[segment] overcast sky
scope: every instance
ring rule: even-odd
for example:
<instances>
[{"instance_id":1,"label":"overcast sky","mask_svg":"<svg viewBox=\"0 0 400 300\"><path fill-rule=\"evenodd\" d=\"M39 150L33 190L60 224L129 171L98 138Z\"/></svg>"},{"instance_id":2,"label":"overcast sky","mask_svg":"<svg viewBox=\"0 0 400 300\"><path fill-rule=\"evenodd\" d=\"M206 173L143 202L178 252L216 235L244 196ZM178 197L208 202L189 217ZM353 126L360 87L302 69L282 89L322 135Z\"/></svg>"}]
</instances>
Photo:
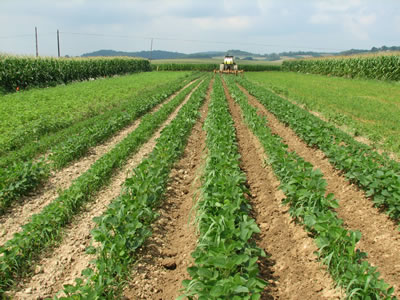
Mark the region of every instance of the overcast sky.
<instances>
[{"instance_id":1,"label":"overcast sky","mask_svg":"<svg viewBox=\"0 0 400 300\"><path fill-rule=\"evenodd\" d=\"M0 53L35 54L34 27L38 26L39 40L39 54L44 55L57 55L56 30L60 29L61 55L76 55L102 49L111 49L123 51L150 50L150 37L154 37L152 49L189 53L212 50L239 49L262 54L275 52L304 50L321 51L338 51L352 48L369 49L374 46L400 46L400 0L205 0L196 1L180 0L44 0L0 0Z\"/></svg>"}]
</instances>

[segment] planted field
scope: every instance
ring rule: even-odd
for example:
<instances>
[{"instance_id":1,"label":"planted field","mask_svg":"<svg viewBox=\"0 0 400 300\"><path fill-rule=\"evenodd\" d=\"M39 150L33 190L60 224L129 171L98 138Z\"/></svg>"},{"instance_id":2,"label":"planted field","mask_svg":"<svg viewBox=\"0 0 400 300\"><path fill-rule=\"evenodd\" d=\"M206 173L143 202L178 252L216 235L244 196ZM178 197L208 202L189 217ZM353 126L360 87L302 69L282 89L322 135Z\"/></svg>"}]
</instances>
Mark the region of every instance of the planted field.
<instances>
[{"instance_id":1,"label":"planted field","mask_svg":"<svg viewBox=\"0 0 400 300\"><path fill-rule=\"evenodd\" d=\"M59 299L359 299L394 299L399 296L400 268L400 164L376 152L369 146L358 142L350 135L255 82L273 74L236 76L193 73L154 72L140 75L149 79L138 94L130 94L119 106L40 138L36 142L40 146L29 152L24 145L3 155L3 165L17 157L26 157L25 171L8 177L10 168L5 168L2 184L2 215L0 221L0 290L3 295L18 299L39 299L49 297ZM106 80L84 83L102 88ZM160 84L146 89L158 76ZM27 181L24 174L35 177L37 181ZM55 137L68 129L68 137ZM104 87L104 98L111 89ZM71 107L71 115L78 110Z\"/></svg>"},{"instance_id":2,"label":"planted field","mask_svg":"<svg viewBox=\"0 0 400 300\"><path fill-rule=\"evenodd\" d=\"M349 132L358 139L365 142L365 137L377 147L388 151L395 152L400 158L400 85L396 82L388 82L373 80L355 79L351 80L343 78L329 77L318 75L294 73L290 72L269 72L265 73L246 73L246 78L261 85L282 96L312 111Z\"/></svg>"},{"instance_id":3,"label":"planted field","mask_svg":"<svg viewBox=\"0 0 400 300\"><path fill-rule=\"evenodd\" d=\"M285 61L282 65L283 70L288 71L292 71L304 73L310 73L355 78L364 78L384 80L393 80L398 81L400 78L400 67L399 69L400 56L396 54L392 55L379 55L352 57L341 57L337 58L333 57L329 58L307 59L299 60Z\"/></svg>"},{"instance_id":4,"label":"planted field","mask_svg":"<svg viewBox=\"0 0 400 300\"><path fill-rule=\"evenodd\" d=\"M0 89L9 92L22 90L27 88L52 86L63 83L65 84L73 81L86 80L100 77L127 74L152 70L148 60L122 57L112 58L63 58L59 59L50 57L45 58L37 57L0 55Z\"/></svg>"}]
</instances>

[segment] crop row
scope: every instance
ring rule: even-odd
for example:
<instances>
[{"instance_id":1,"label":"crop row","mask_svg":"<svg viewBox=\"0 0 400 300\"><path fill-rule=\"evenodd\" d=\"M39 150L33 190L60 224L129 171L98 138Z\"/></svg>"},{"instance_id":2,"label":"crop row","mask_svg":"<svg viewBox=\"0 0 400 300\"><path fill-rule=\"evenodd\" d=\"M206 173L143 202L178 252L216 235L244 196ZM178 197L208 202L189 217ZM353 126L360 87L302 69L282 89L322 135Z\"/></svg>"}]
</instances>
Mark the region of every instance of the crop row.
<instances>
[{"instance_id":1,"label":"crop row","mask_svg":"<svg viewBox=\"0 0 400 300\"><path fill-rule=\"evenodd\" d=\"M0 165L5 167L13 164L14 161L22 160L25 161L47 151L52 147L60 142L65 140L65 137L76 135L97 122L105 122L117 114L121 114L124 111L130 111L132 106L139 105L134 102L148 102L150 98L164 99L169 95L180 88L186 83L199 77L199 73L192 73L191 75L171 81L164 82L163 84L155 85L153 80L147 82L151 87L138 93L125 93L119 97L118 105L102 113L101 111L95 114L87 113L85 118L68 120L66 128L62 128L61 124L55 125L60 128L57 132L50 128L52 124L48 125L46 121L39 120L40 127L22 124L27 130L18 134L19 129L11 128L13 136L7 141L1 142L0 157ZM96 96L91 93L87 93L86 98L79 100L89 102L95 101ZM66 102L70 103L71 99L68 97L61 100L60 107ZM48 97L48 94L38 93L34 97ZM53 115L50 120L54 123L56 119L60 119L58 115ZM81 94L79 89L73 91L74 98L79 97L76 93ZM109 84L108 88L116 90L118 88L114 84ZM47 116L48 112L39 110L38 114ZM92 89L92 85L89 86L85 85L84 90ZM61 91L68 93L72 90L72 86L67 90ZM23 111L27 107L20 107ZM56 105L52 110L58 109ZM97 84L94 89L98 89ZM111 93L106 96L111 97ZM23 99L25 102L30 100ZM55 97L60 96L57 93ZM14 97L13 101L17 101ZM122 101L122 96L125 100Z\"/></svg>"},{"instance_id":2,"label":"crop row","mask_svg":"<svg viewBox=\"0 0 400 300\"><path fill-rule=\"evenodd\" d=\"M96 227L92 232L93 238L100 244L97 248L93 247L88 248L88 253L96 254L94 270L90 268L83 271L84 279L76 278L76 284L65 286L64 292L68 296L61 299L114 299L120 296L125 281L130 272L130 268L135 259L135 252L151 234L151 224L158 215L156 210L164 194L171 169L173 165L182 154L192 128L199 116L198 111L205 99L206 91L211 79L207 78L191 96L188 102L182 107L177 116L162 132L152 153L135 168L133 176L127 179L124 184L124 192L114 200L107 210L102 216L95 218Z\"/></svg>"},{"instance_id":3,"label":"crop row","mask_svg":"<svg viewBox=\"0 0 400 300\"><path fill-rule=\"evenodd\" d=\"M143 96L142 100L134 99L130 102L109 112L72 127L67 130L60 132L60 142L53 145L47 160L36 160L33 158L23 161L15 162L4 160L0 161L0 165L6 165L0 171L0 213L4 211L13 201L35 189L50 174L50 170L58 169L65 166L73 160L81 157L86 154L89 148L105 140L137 118L149 111L151 108L160 103L179 88L180 88L188 81L179 81L164 87L164 89L153 91ZM188 88L178 96L182 99L191 90ZM35 144L36 149L45 148L38 145L40 142ZM50 146L49 141L46 139L43 144ZM191 76L188 80L194 79ZM14 155L10 158L17 158ZM7 166L7 162L12 165Z\"/></svg>"},{"instance_id":4,"label":"crop row","mask_svg":"<svg viewBox=\"0 0 400 300\"><path fill-rule=\"evenodd\" d=\"M357 142L350 136L339 129L304 110L285 99L276 95L264 88L257 86L246 80L239 79L239 83L247 89L253 95L271 112L281 121L291 127L296 133L301 138L310 146L317 147L323 151L330 161L335 167L343 172L347 179L356 184L365 191L366 195L371 198L377 207L385 209L388 215L395 220L400 220L400 164L374 151L367 145Z\"/></svg>"},{"instance_id":5,"label":"crop row","mask_svg":"<svg viewBox=\"0 0 400 300\"><path fill-rule=\"evenodd\" d=\"M344 77L376 79L385 80L400 80L400 56L396 55L382 55L382 56L347 58L312 59L284 61L282 65L282 70L287 71L291 71L303 73L311 73Z\"/></svg>"},{"instance_id":6,"label":"crop row","mask_svg":"<svg viewBox=\"0 0 400 300\"><path fill-rule=\"evenodd\" d=\"M365 259L367 255L355 248L361 237L361 232L346 230L334 210L338 205L332 193L326 196L326 182L323 178L322 172L293 152L289 152L279 136L272 133L267 125L267 120L257 114L257 109L248 103L247 98L232 80L227 80L232 96L241 108L246 124L260 141L268 157L267 162L273 169L280 182L280 188L286 195L284 202L290 205L290 213L293 218L303 223L305 227L313 236L319 249L318 256L327 267L334 280L345 289L349 299L391 299L392 289L383 280L379 279L379 273Z\"/></svg>"},{"instance_id":7,"label":"crop row","mask_svg":"<svg viewBox=\"0 0 400 300\"><path fill-rule=\"evenodd\" d=\"M80 80L86 80L92 78L145 71L151 71L149 60L126 58L45 58L24 57L8 56L0 56L0 86L7 91L14 91L17 89L24 89L30 87L43 87Z\"/></svg>"},{"instance_id":8,"label":"crop row","mask_svg":"<svg viewBox=\"0 0 400 300\"><path fill-rule=\"evenodd\" d=\"M161 64L152 64L152 69L155 71L208 71L219 70L219 64L204 64L180 63L182 64L176 63L163 63ZM279 71L281 66L277 65L247 65L239 64L238 66L239 70L250 71Z\"/></svg>"},{"instance_id":9,"label":"crop row","mask_svg":"<svg viewBox=\"0 0 400 300\"><path fill-rule=\"evenodd\" d=\"M136 101L150 93L155 93L157 85L161 88L166 84L188 76L189 72L179 72L157 73L146 72L144 73L97 80L86 82L79 82L74 84L45 89L35 89L18 93L8 94L2 97L0 101L0 143L0 157L6 156L28 144L36 142L42 138L74 125L87 119L92 118L128 104L129 102Z\"/></svg>"},{"instance_id":10,"label":"crop row","mask_svg":"<svg viewBox=\"0 0 400 300\"><path fill-rule=\"evenodd\" d=\"M241 170L239 164L239 155L233 121L226 100L220 77L217 75L215 82L209 108L209 113L204 126L206 133L206 142L208 151L206 165L202 181L201 197L197 205L198 209L197 218L199 237L196 250L191 254L195 261L194 266L187 268L192 280L182 282L187 291L181 298L187 297L191 299L259 299L266 282L259 278L258 258L266 254L254 244L254 234L260 232L256 223L249 215L251 207L244 195L249 193L246 187L246 176Z\"/></svg>"},{"instance_id":11,"label":"crop row","mask_svg":"<svg viewBox=\"0 0 400 300\"><path fill-rule=\"evenodd\" d=\"M32 221L22 226L22 232L17 233L0 248L0 291L12 285L15 279L29 271L32 266L32 261L45 249L53 245L62 238L62 228L71 221L74 215L78 213L82 206L93 198L97 191L108 182L115 170L119 168L125 163L129 156L136 152L142 144L146 142L183 100L185 98L178 96L162 106L160 109L152 114L148 114L143 117L137 129L132 132L111 150L99 159L84 173L75 180L68 189L62 191L56 199L42 210L39 214L32 216Z\"/></svg>"}]
</instances>

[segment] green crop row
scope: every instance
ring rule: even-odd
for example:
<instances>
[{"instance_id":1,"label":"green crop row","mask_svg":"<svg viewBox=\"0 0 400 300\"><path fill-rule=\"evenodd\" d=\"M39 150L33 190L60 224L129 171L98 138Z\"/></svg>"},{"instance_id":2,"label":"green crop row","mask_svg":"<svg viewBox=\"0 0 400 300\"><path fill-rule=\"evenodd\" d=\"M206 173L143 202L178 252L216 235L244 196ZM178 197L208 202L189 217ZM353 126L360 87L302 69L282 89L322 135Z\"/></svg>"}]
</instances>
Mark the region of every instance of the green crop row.
<instances>
[{"instance_id":1,"label":"green crop row","mask_svg":"<svg viewBox=\"0 0 400 300\"><path fill-rule=\"evenodd\" d=\"M249 215L251 207L244 195L249 193L246 187L246 176L241 170L239 164L239 156L233 120L230 115L220 77L217 75L214 86L209 107L209 113L204 126L207 133L206 140L208 152L201 193L201 198L197 205L198 209L197 217L199 236L197 247L192 255L195 260L194 266L187 268L192 279L183 281L186 292L179 298L200 299L259 299L266 282L259 278L258 258L266 256L263 250L256 246L254 240L254 234L260 232L256 223Z\"/></svg>"},{"instance_id":2,"label":"green crop row","mask_svg":"<svg viewBox=\"0 0 400 300\"><path fill-rule=\"evenodd\" d=\"M272 133L267 125L267 120L257 114L257 109L249 104L245 95L239 89L231 78L228 82L231 95L241 108L246 124L260 141L268 157L267 163L271 165L280 182L280 188L286 195L285 203L290 204L290 213L292 217L304 224L306 229L312 234L319 249L317 255L326 264L330 273L336 282L345 289L348 299L390 299L393 291L383 280L379 278L379 273L365 259L368 255L355 248L361 237L361 232L346 230L343 226L343 222L334 211L338 204L332 193L326 196L326 182L323 178L322 172L318 169L314 169L313 165L305 161L294 152L289 152L279 136Z\"/></svg>"},{"instance_id":3,"label":"green crop row","mask_svg":"<svg viewBox=\"0 0 400 300\"><path fill-rule=\"evenodd\" d=\"M90 268L83 271L84 279L76 278L76 285L68 285L64 287L64 292L67 296L60 299L115 299L120 297L126 279L130 273L132 264L135 260L135 252L151 234L151 224L158 215L156 210L164 194L171 169L173 165L182 154L192 128L199 116L198 111L205 99L206 91L211 79L207 78L191 96L190 100L182 107L177 116L162 132L152 153L134 169L134 175L125 181L123 193L113 201L107 210L102 216L95 218L96 227L92 232L93 238L101 244L97 248L89 247L86 252L96 254L95 265L95 270Z\"/></svg>"},{"instance_id":4,"label":"green crop row","mask_svg":"<svg viewBox=\"0 0 400 300\"><path fill-rule=\"evenodd\" d=\"M200 64L180 63L164 63L162 64L152 64L152 70L155 71L212 71L220 67L216 64Z\"/></svg>"},{"instance_id":5,"label":"green crop row","mask_svg":"<svg viewBox=\"0 0 400 300\"><path fill-rule=\"evenodd\" d=\"M350 136L339 129L304 110L281 97L276 95L264 88L255 85L246 80L239 79L239 82L267 108L272 113L281 121L291 127L296 133L301 138L310 146L317 147L323 151L330 161L335 167L343 172L347 179L356 184L365 191L367 197L371 197L374 203L377 207L385 209L388 215L395 220L400 220L400 163L394 161L374 151L367 145L357 142Z\"/></svg>"},{"instance_id":6,"label":"green crop row","mask_svg":"<svg viewBox=\"0 0 400 300\"><path fill-rule=\"evenodd\" d=\"M161 64L152 64L153 71L208 71L219 70L219 64L201 64L181 63L183 64L175 63L165 63ZM250 71L279 71L281 66L277 65L245 65L239 64L238 66L239 70Z\"/></svg>"},{"instance_id":7,"label":"green crop row","mask_svg":"<svg viewBox=\"0 0 400 300\"><path fill-rule=\"evenodd\" d=\"M28 57L0 56L0 86L7 91L14 91L34 87L43 87L80 80L86 80L93 78L145 71L150 71L151 67L148 60L128 58L40 58Z\"/></svg>"},{"instance_id":8,"label":"green crop row","mask_svg":"<svg viewBox=\"0 0 400 300\"><path fill-rule=\"evenodd\" d=\"M73 84L43 89L34 89L18 93L8 94L0 98L0 156L4 157L26 145L39 140L87 119L92 118L125 105L132 101L137 100L155 91L157 86L173 83L177 79L183 80L190 72L172 72L160 73L145 72L143 73L84 82L78 82Z\"/></svg>"},{"instance_id":9,"label":"green crop row","mask_svg":"<svg viewBox=\"0 0 400 300\"><path fill-rule=\"evenodd\" d=\"M303 73L308 73L328 75L355 78L363 78L385 80L400 80L400 56L396 55L383 55L385 56L362 57L353 58L321 59L291 60L287 60L282 63L282 71L291 71Z\"/></svg>"},{"instance_id":10,"label":"green crop row","mask_svg":"<svg viewBox=\"0 0 400 300\"><path fill-rule=\"evenodd\" d=\"M0 292L14 283L15 279L29 271L33 264L32 261L45 249L55 244L62 236L62 228L71 221L73 217L85 203L91 200L98 190L108 182L114 171L120 167L125 163L129 156L136 152L142 144L146 142L184 99L178 96L162 106L160 109L152 114L145 115L142 119L138 127L110 151L97 160L89 169L75 180L69 188L61 192L58 198L48 205L39 214L32 216L32 221L22 226L22 232L17 233L0 248Z\"/></svg>"},{"instance_id":11,"label":"green crop row","mask_svg":"<svg viewBox=\"0 0 400 300\"><path fill-rule=\"evenodd\" d=\"M21 145L13 144L13 151L5 152L1 152L7 148L6 143L1 144L0 154L5 154L0 157L0 167L6 167L11 165L16 161L27 161L47 151L66 139L66 137L77 135L89 127L93 126L97 123L106 122L117 114L122 114L124 111L131 112L132 108L138 105L136 102L141 103L146 103L157 99L161 101L177 90L182 87L187 83L199 77L201 73L193 73L190 75L171 80L162 80L162 77L156 76L163 83L154 85L155 81L152 79L145 83L153 86L132 95L128 93L118 95L118 105L105 111L83 119L75 119L70 121L67 127L56 132L52 132L42 135L34 135L40 129L36 128L32 128L25 134L18 136L18 140L21 140ZM61 102L69 103L75 101L75 97L80 97L76 94L84 91L80 89L73 91L73 99L69 100L65 99ZM89 100L85 98L77 101L94 101L95 94L90 93ZM109 89L115 90L119 88L113 84L107 85ZM39 93L36 97L48 97L48 94ZM61 118L57 115L53 115L52 120ZM128 80L121 83L126 83L132 85ZM97 84L94 89L98 90L100 88ZM92 89L86 86L84 90ZM40 112L40 114L46 114L49 112ZM57 110L56 106L50 110ZM28 108L20 107L23 110ZM107 97L112 97L109 93ZM70 92L70 89L64 92ZM33 135L33 139L29 138ZM99 91L104 92L104 90Z\"/></svg>"},{"instance_id":12,"label":"green crop row","mask_svg":"<svg viewBox=\"0 0 400 300\"><path fill-rule=\"evenodd\" d=\"M105 140L137 118L149 111L151 108L160 103L170 95L185 84L194 78L193 76L185 80L173 83L163 87L163 90L153 91L147 95L140 101L134 100L119 108L97 117L84 123L85 126L77 126L61 132L59 143L54 145L46 161L42 160L36 161L32 157L25 161L0 161L0 165L4 166L0 171L0 214L4 212L12 202L20 197L29 193L33 190L42 182L46 179L50 171L64 166L73 160L81 157L86 154L89 148ZM188 88L177 97L183 99L186 94L191 90ZM39 143L35 143L37 149ZM9 167L6 163L10 163Z\"/></svg>"}]
</instances>

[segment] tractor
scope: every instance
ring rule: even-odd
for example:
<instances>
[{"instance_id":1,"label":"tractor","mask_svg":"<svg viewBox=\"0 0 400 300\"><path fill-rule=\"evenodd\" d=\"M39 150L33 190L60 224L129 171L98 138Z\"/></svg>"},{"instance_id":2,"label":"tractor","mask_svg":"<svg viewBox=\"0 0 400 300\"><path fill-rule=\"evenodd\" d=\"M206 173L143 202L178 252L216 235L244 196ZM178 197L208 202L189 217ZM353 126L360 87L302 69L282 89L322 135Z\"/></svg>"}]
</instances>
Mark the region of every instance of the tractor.
<instances>
[{"instance_id":1,"label":"tractor","mask_svg":"<svg viewBox=\"0 0 400 300\"><path fill-rule=\"evenodd\" d=\"M243 70L238 71L238 66L234 60L234 57L229 55L227 55L224 57L224 61L220 66L219 70L214 70L214 73L220 73L233 74L237 75L239 73L243 73Z\"/></svg>"}]
</instances>

